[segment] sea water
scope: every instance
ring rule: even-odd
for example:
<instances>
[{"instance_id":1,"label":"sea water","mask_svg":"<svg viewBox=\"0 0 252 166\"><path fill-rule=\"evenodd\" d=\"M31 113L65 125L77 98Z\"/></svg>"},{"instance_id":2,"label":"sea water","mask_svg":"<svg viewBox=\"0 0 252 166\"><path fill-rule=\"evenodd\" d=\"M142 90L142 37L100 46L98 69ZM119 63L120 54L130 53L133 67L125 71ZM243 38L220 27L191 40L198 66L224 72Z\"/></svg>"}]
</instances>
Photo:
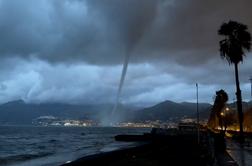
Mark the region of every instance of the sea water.
<instances>
[{"instance_id":1,"label":"sea water","mask_svg":"<svg viewBox=\"0 0 252 166\"><path fill-rule=\"evenodd\" d=\"M149 132L150 129L138 128L124 128L102 127L45 127L23 126L0 126L0 166L53 166L62 164L84 156L85 156L114 150L136 145L134 143L118 142L114 140L114 136L120 134L141 134L145 132Z\"/></svg>"}]
</instances>

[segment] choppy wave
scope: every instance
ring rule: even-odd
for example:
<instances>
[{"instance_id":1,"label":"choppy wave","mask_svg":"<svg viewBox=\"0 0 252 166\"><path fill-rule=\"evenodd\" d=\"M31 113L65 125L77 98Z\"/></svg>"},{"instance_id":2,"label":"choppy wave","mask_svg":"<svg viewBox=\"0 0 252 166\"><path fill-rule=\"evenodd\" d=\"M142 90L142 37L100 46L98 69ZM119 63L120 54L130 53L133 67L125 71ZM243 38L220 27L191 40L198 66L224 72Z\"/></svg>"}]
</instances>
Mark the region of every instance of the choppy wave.
<instances>
[{"instance_id":1,"label":"choppy wave","mask_svg":"<svg viewBox=\"0 0 252 166\"><path fill-rule=\"evenodd\" d=\"M17 162L21 162L23 161L30 160L42 157L48 156L54 154L52 153L39 153L35 154L23 154L10 156L4 157L5 158L0 157L0 165L5 165Z\"/></svg>"},{"instance_id":2,"label":"choppy wave","mask_svg":"<svg viewBox=\"0 0 252 166\"><path fill-rule=\"evenodd\" d=\"M58 165L66 162L74 160L80 157L92 154L109 151L124 147L129 146L129 143L115 142L113 137L118 134L139 134L147 131L147 129L138 129L116 128L85 128L71 127L67 128L63 127L13 127L15 126L5 127L7 126L1 127L0 125L0 166L11 166L47 166Z\"/></svg>"}]
</instances>

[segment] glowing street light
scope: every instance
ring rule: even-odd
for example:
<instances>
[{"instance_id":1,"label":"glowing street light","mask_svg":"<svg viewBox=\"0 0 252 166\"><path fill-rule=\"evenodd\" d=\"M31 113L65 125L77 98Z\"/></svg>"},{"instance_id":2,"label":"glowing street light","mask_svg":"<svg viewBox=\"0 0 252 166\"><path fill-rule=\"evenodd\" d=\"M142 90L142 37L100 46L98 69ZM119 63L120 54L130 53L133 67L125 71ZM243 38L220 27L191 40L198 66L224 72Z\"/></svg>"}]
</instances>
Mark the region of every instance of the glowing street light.
<instances>
[{"instance_id":1,"label":"glowing street light","mask_svg":"<svg viewBox=\"0 0 252 166\"><path fill-rule=\"evenodd\" d=\"M198 144L200 144L200 131L199 116L199 108L198 93L198 83L196 83L196 95L197 105L196 103L197 109L196 107L197 113L197 130Z\"/></svg>"},{"instance_id":2,"label":"glowing street light","mask_svg":"<svg viewBox=\"0 0 252 166\"><path fill-rule=\"evenodd\" d=\"M249 79L251 84L251 98L252 96L252 75Z\"/></svg>"}]
</instances>

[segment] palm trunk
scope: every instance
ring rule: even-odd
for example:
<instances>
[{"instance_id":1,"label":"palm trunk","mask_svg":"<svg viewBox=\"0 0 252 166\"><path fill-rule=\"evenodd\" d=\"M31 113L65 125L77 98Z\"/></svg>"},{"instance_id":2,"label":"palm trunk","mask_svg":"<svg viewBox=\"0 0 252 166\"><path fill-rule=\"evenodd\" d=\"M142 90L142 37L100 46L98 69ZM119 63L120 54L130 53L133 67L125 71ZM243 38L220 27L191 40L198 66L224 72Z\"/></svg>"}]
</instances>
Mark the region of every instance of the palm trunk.
<instances>
[{"instance_id":1,"label":"palm trunk","mask_svg":"<svg viewBox=\"0 0 252 166\"><path fill-rule=\"evenodd\" d=\"M240 140L242 144L244 141L243 125L243 118L242 103L242 99L240 87L239 80L238 67L238 63L233 64L235 65L235 73L236 89L237 105L238 116L239 120L240 134Z\"/></svg>"}]
</instances>

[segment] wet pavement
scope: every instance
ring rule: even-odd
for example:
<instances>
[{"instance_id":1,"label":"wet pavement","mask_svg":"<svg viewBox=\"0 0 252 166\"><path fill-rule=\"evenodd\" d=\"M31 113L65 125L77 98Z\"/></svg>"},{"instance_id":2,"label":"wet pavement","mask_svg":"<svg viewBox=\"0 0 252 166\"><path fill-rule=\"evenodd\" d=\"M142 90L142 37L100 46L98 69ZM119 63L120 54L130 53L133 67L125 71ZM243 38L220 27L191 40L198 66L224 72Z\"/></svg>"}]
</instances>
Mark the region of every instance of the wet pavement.
<instances>
[{"instance_id":1,"label":"wet pavement","mask_svg":"<svg viewBox=\"0 0 252 166\"><path fill-rule=\"evenodd\" d=\"M252 141L250 141L242 146L237 142L234 141L230 139L227 139L227 151L232 158L237 162L239 166L252 166Z\"/></svg>"}]
</instances>

